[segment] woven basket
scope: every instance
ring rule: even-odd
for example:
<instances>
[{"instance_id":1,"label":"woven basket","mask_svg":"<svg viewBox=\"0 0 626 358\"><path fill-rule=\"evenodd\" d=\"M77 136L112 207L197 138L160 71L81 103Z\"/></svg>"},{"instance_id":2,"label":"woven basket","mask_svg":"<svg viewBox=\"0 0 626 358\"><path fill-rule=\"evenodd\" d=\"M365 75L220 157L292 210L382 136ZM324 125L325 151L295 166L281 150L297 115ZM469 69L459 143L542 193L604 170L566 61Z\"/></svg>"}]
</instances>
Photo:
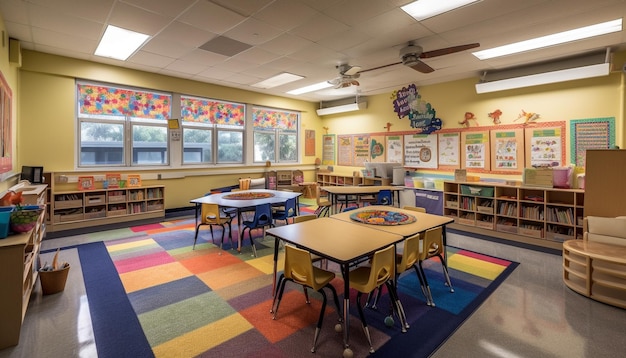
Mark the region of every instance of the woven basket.
<instances>
[{"instance_id":1,"label":"woven basket","mask_svg":"<svg viewBox=\"0 0 626 358\"><path fill-rule=\"evenodd\" d=\"M37 221L43 210L43 209L38 207L35 209L25 208L21 210L16 210L11 213L10 222L10 226L12 231L18 233L22 233L27 232L35 227L37 223Z\"/></svg>"}]
</instances>

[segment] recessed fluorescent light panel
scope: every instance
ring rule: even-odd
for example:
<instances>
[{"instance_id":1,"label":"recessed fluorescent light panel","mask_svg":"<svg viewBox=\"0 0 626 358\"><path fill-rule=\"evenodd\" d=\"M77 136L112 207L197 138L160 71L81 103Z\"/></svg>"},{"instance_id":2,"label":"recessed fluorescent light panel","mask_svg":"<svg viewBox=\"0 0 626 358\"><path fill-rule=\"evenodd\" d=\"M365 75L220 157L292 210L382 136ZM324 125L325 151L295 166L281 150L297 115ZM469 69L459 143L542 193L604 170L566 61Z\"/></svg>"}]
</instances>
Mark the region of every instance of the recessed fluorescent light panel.
<instances>
[{"instance_id":1,"label":"recessed fluorescent light panel","mask_svg":"<svg viewBox=\"0 0 626 358\"><path fill-rule=\"evenodd\" d=\"M533 50L597 36L620 31L622 30L622 18L619 19L597 24L554 34L497 47L472 53L473 55L482 60Z\"/></svg>"},{"instance_id":2,"label":"recessed fluorescent light panel","mask_svg":"<svg viewBox=\"0 0 626 358\"><path fill-rule=\"evenodd\" d=\"M419 0L401 7L401 9L414 18L419 21L462 7L482 0L446 0L448 1L440 0Z\"/></svg>"},{"instance_id":3,"label":"recessed fluorescent light panel","mask_svg":"<svg viewBox=\"0 0 626 358\"><path fill-rule=\"evenodd\" d=\"M106 30L95 52L95 55L99 56L112 58L120 60L127 60L136 50L142 46L149 37L149 35L144 34L128 30L114 26L108 25Z\"/></svg>"},{"instance_id":4,"label":"recessed fluorescent light panel","mask_svg":"<svg viewBox=\"0 0 626 358\"><path fill-rule=\"evenodd\" d=\"M260 82L256 83L252 85L254 87L267 89L276 87L281 85L299 80L305 77L293 74L284 72Z\"/></svg>"},{"instance_id":5,"label":"recessed fluorescent light panel","mask_svg":"<svg viewBox=\"0 0 626 358\"><path fill-rule=\"evenodd\" d=\"M608 75L610 71L610 63L605 63L579 67L542 73L490 82L480 83L475 85L477 94L534 86L588 78L604 76Z\"/></svg>"},{"instance_id":6,"label":"recessed fluorescent light panel","mask_svg":"<svg viewBox=\"0 0 626 358\"><path fill-rule=\"evenodd\" d=\"M328 88L334 86L326 81L318 83L293 90L287 92L287 94L298 95L315 91L322 89Z\"/></svg>"}]
</instances>

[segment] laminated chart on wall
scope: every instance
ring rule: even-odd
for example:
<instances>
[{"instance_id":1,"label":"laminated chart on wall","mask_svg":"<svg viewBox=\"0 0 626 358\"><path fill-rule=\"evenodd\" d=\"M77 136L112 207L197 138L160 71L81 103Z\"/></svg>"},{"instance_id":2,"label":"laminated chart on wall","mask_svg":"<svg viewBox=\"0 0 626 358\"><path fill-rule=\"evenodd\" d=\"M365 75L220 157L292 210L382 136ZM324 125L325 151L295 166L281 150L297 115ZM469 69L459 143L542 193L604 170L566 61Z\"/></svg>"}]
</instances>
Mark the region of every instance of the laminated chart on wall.
<instances>
[{"instance_id":1,"label":"laminated chart on wall","mask_svg":"<svg viewBox=\"0 0 626 358\"><path fill-rule=\"evenodd\" d=\"M370 135L354 135L353 138L353 161L352 159L353 166L364 166L364 162L370 159Z\"/></svg>"},{"instance_id":2,"label":"laminated chart on wall","mask_svg":"<svg viewBox=\"0 0 626 358\"><path fill-rule=\"evenodd\" d=\"M437 169L438 166L437 161L438 157L437 144L437 134L413 134L413 135L404 135L404 148L405 166L414 168Z\"/></svg>"},{"instance_id":3,"label":"laminated chart on wall","mask_svg":"<svg viewBox=\"0 0 626 358\"><path fill-rule=\"evenodd\" d=\"M526 137L526 167L558 167L563 166L565 162L564 139L564 127L554 127L550 128L546 127L544 128L526 128L525 139Z\"/></svg>"},{"instance_id":4,"label":"laminated chart on wall","mask_svg":"<svg viewBox=\"0 0 626 358\"><path fill-rule=\"evenodd\" d=\"M494 172L521 172L524 165L524 150L523 129L508 129L506 130L493 130L490 132L491 138L492 151L491 158L492 156L491 170Z\"/></svg>"},{"instance_id":5,"label":"laminated chart on wall","mask_svg":"<svg viewBox=\"0 0 626 358\"><path fill-rule=\"evenodd\" d=\"M607 118L581 119L570 120L570 147L571 163L581 167L585 167L586 149L606 149L615 147L615 117L609 117Z\"/></svg>"},{"instance_id":6,"label":"laminated chart on wall","mask_svg":"<svg viewBox=\"0 0 626 358\"><path fill-rule=\"evenodd\" d=\"M403 137L399 135L394 136L386 136L386 162L404 163L404 156Z\"/></svg>"},{"instance_id":7,"label":"laminated chart on wall","mask_svg":"<svg viewBox=\"0 0 626 358\"><path fill-rule=\"evenodd\" d=\"M338 135L337 138L337 164L343 166L353 166L353 157L352 135Z\"/></svg>"},{"instance_id":8,"label":"laminated chart on wall","mask_svg":"<svg viewBox=\"0 0 626 358\"><path fill-rule=\"evenodd\" d=\"M385 162L386 153L385 140L385 135L371 135L370 140L369 151L370 157L368 161L373 162Z\"/></svg>"},{"instance_id":9,"label":"laminated chart on wall","mask_svg":"<svg viewBox=\"0 0 626 358\"><path fill-rule=\"evenodd\" d=\"M490 156L489 135L489 131L482 131L478 132L468 132L462 133L462 141L461 145L462 149L462 159L463 157L462 167L469 170L484 171L488 171L490 168Z\"/></svg>"},{"instance_id":10,"label":"laminated chart on wall","mask_svg":"<svg viewBox=\"0 0 626 358\"><path fill-rule=\"evenodd\" d=\"M322 145L322 165L335 165L335 134L327 134L322 137L323 142Z\"/></svg>"},{"instance_id":11,"label":"laminated chart on wall","mask_svg":"<svg viewBox=\"0 0 626 358\"><path fill-rule=\"evenodd\" d=\"M460 166L460 132L456 132L452 133L438 133L438 149L439 157L438 161L440 166L446 166L451 168L449 169L458 169Z\"/></svg>"},{"instance_id":12,"label":"laminated chart on wall","mask_svg":"<svg viewBox=\"0 0 626 358\"><path fill-rule=\"evenodd\" d=\"M313 130L305 130L305 156L315 156L316 151L315 148L315 131Z\"/></svg>"}]
</instances>

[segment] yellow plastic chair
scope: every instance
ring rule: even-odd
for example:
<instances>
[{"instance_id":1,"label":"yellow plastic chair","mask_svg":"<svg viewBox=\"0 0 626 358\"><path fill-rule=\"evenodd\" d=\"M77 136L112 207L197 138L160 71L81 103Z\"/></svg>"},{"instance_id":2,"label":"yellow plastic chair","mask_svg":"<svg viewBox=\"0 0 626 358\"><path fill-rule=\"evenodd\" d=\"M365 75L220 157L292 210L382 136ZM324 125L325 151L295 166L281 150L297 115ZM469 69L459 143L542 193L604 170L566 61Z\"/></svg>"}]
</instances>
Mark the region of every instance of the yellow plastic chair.
<instances>
[{"instance_id":1,"label":"yellow plastic chair","mask_svg":"<svg viewBox=\"0 0 626 358\"><path fill-rule=\"evenodd\" d=\"M329 201L327 196L321 196L321 190L319 186L316 186L316 203L318 207L315 211L315 213L318 217L325 216L329 216L329 210L332 203Z\"/></svg>"},{"instance_id":2,"label":"yellow plastic chair","mask_svg":"<svg viewBox=\"0 0 626 358\"><path fill-rule=\"evenodd\" d=\"M443 229L440 227L428 230L427 230L423 237L419 258L419 269L420 269L426 290L427 298L427 304L433 307L435 306L432 295L422 263L426 260L434 257L438 257L441 263L444 276L446 281L446 285L450 287L450 292L453 293L454 289L451 283L448 271L446 260L444 260L443 256L445 248L443 244Z\"/></svg>"},{"instance_id":3,"label":"yellow plastic chair","mask_svg":"<svg viewBox=\"0 0 626 358\"><path fill-rule=\"evenodd\" d=\"M422 207L410 206L404 206L403 209L412 211L426 213L426 209Z\"/></svg>"},{"instance_id":4,"label":"yellow plastic chair","mask_svg":"<svg viewBox=\"0 0 626 358\"><path fill-rule=\"evenodd\" d=\"M350 272L349 279L350 287L357 291L356 302L357 307L362 324L364 332L370 346L369 353L374 353L370 334L363 311L363 308L360 301L363 294L369 294L377 288L384 284L388 289L394 309L400 315L400 307L396 305L399 300L393 280L395 276L395 246L391 245L376 252L375 252L371 260L371 266L361 266Z\"/></svg>"},{"instance_id":5,"label":"yellow plastic chair","mask_svg":"<svg viewBox=\"0 0 626 358\"><path fill-rule=\"evenodd\" d=\"M233 248L232 231L231 222L232 218L221 210L217 204L202 204L201 209L201 219L200 223L196 227L193 247L194 251L197 240L200 226L206 225L210 226L211 236L214 243L213 230L213 226L216 225L222 227L222 235L220 245L220 249L222 248L224 239L225 229L225 225L228 225L229 233L229 237L231 244L231 248Z\"/></svg>"},{"instance_id":6,"label":"yellow plastic chair","mask_svg":"<svg viewBox=\"0 0 626 358\"><path fill-rule=\"evenodd\" d=\"M285 246L285 262L284 270L279 279L272 305L271 313L273 313L273 319L276 319L279 306L283 295L286 282L290 281L303 286L307 304L310 303L306 288L310 288L318 292L322 295L322 305L314 336L313 345L310 352L315 352L317 340L322 326L327 300L324 288L327 288L331 290L339 317L339 321L342 321L340 306L336 290L330 283L335 277L335 273L315 267L312 263L311 255L308 251L289 245Z\"/></svg>"},{"instance_id":7,"label":"yellow plastic chair","mask_svg":"<svg viewBox=\"0 0 626 358\"><path fill-rule=\"evenodd\" d=\"M303 214L305 215L300 215L293 217L293 224L307 221L315 219L317 219L317 216L313 214ZM312 261L315 263L318 262L320 263L320 267L322 267L326 269L328 268L328 261L324 258L314 254L311 254Z\"/></svg>"}]
</instances>

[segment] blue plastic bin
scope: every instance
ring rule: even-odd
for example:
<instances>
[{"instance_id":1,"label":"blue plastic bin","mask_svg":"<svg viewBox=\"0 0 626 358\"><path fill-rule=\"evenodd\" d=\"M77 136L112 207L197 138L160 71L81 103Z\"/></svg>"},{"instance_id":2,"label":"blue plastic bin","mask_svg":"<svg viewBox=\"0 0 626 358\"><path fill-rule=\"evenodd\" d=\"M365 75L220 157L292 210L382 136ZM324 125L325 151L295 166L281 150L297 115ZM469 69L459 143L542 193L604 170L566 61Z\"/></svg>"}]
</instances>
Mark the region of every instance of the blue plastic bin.
<instances>
[{"instance_id":1,"label":"blue plastic bin","mask_svg":"<svg viewBox=\"0 0 626 358\"><path fill-rule=\"evenodd\" d=\"M10 206L6 206L8 207L0 207L0 239L3 239L7 237L9 232L10 223L10 219L11 213L14 209L14 207Z\"/></svg>"}]
</instances>

